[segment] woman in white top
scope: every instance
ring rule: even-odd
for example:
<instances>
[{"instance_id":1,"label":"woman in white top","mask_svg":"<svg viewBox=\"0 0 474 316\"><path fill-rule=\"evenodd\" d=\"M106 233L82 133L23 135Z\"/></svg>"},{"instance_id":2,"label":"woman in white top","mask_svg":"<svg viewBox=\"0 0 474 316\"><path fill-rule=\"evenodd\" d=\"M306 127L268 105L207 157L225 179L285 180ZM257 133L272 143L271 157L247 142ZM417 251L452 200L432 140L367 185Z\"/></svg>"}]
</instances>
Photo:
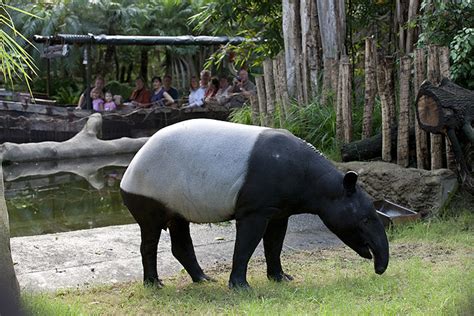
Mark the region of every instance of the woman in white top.
<instances>
[{"instance_id":1,"label":"woman in white top","mask_svg":"<svg viewBox=\"0 0 474 316\"><path fill-rule=\"evenodd\" d=\"M194 76L192 76L190 82L190 88L189 101L188 105L183 108L202 107L204 103L206 87L199 86L198 79Z\"/></svg>"}]
</instances>

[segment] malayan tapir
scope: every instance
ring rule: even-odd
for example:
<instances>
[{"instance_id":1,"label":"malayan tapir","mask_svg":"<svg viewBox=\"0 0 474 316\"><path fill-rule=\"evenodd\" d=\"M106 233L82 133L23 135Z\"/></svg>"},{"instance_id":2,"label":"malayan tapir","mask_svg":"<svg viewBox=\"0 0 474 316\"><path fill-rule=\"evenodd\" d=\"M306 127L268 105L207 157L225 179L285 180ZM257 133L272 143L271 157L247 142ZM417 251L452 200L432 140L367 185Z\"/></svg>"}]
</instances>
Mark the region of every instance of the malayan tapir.
<instances>
[{"instance_id":1,"label":"malayan tapir","mask_svg":"<svg viewBox=\"0 0 474 316\"><path fill-rule=\"evenodd\" d=\"M181 122L164 128L155 133L138 152L129 165L120 184L123 201L141 228L141 252L145 284L162 285L157 273L157 248L161 231L169 229L173 254L184 267L194 282L210 280L197 262L190 234L189 223L213 223L236 219L236 238L229 287L248 287L246 276L248 261L259 243L263 239L268 278L275 281L292 280L291 276L283 272L280 257L290 215L302 213L310 213L318 215L329 229L362 257L370 259L374 257L375 272L381 274L387 269L389 258L389 246L383 225L377 216L371 199L357 184L357 174L353 172L342 174L319 152L311 145L286 130L244 125L208 119L195 119Z\"/></svg>"}]
</instances>

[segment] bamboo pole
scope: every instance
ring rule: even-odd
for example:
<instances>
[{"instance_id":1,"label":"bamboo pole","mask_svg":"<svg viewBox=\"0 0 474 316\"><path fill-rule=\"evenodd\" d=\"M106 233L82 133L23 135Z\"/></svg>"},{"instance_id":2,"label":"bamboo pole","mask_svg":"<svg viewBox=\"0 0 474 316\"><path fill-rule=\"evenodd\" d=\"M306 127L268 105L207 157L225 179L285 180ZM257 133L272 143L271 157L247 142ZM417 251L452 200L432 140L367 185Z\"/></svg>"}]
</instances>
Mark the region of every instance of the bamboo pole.
<instances>
[{"instance_id":1,"label":"bamboo pole","mask_svg":"<svg viewBox=\"0 0 474 316\"><path fill-rule=\"evenodd\" d=\"M427 74L428 80L437 85L440 81L440 71L439 64L438 47L434 45L430 45L428 49L427 70ZM443 135L430 134L431 146L431 170L439 169L443 167L442 151L443 145Z\"/></svg>"},{"instance_id":2,"label":"bamboo pole","mask_svg":"<svg viewBox=\"0 0 474 316\"><path fill-rule=\"evenodd\" d=\"M417 167L421 169L429 169L430 163L429 153L428 146L428 134L420 128L420 126L417 119L415 122L416 148L416 153ZM414 83L413 91L415 97L418 93L418 90L426 76L426 68L425 51L422 47L414 50Z\"/></svg>"},{"instance_id":3,"label":"bamboo pole","mask_svg":"<svg viewBox=\"0 0 474 316\"><path fill-rule=\"evenodd\" d=\"M403 56L400 61L400 77L399 82L400 86L399 91L400 96L399 99L399 119L398 126L397 149L397 164L403 167L408 167L409 163L409 120L410 92L410 84L411 58L408 56Z\"/></svg>"},{"instance_id":4,"label":"bamboo pole","mask_svg":"<svg viewBox=\"0 0 474 316\"><path fill-rule=\"evenodd\" d=\"M362 139L370 137L372 132L372 119L375 101L376 89L375 59L375 40L371 37L367 37L365 43L365 98L363 120L363 124Z\"/></svg>"}]
</instances>

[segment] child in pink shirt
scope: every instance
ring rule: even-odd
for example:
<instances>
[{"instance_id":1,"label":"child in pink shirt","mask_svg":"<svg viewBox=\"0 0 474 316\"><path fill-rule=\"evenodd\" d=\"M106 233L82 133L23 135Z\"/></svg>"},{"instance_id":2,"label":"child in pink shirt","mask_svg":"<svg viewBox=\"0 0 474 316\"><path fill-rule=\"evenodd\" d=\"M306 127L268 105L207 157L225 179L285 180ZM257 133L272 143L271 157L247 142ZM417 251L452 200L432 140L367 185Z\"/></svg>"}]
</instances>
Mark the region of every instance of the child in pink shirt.
<instances>
[{"instance_id":1,"label":"child in pink shirt","mask_svg":"<svg viewBox=\"0 0 474 316\"><path fill-rule=\"evenodd\" d=\"M113 96L111 92L106 92L105 96L105 100L106 102L104 104L104 111L112 111L116 110L116 105L114 101L113 100Z\"/></svg>"}]
</instances>

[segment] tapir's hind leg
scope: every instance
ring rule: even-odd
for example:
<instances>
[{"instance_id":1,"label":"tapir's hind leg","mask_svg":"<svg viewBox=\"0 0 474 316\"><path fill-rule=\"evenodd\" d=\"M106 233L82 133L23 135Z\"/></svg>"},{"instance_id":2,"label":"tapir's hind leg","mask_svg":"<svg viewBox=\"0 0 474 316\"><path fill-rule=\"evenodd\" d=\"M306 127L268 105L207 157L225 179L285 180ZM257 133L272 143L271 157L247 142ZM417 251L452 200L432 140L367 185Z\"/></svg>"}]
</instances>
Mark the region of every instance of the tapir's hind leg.
<instances>
[{"instance_id":1,"label":"tapir's hind leg","mask_svg":"<svg viewBox=\"0 0 474 316\"><path fill-rule=\"evenodd\" d=\"M288 281L293 280L293 277L289 275L284 273L281 265L281 261L280 257L286 232L288 224L288 218L281 219L274 219L269 222L265 233L263 239L265 256L267 265L267 277L272 280L280 282L281 281Z\"/></svg>"},{"instance_id":2,"label":"tapir's hind leg","mask_svg":"<svg viewBox=\"0 0 474 316\"><path fill-rule=\"evenodd\" d=\"M193 282L197 282L211 280L202 270L198 263L196 258L192 241L190 234L189 222L181 218L177 218L170 221L169 226L170 235L171 239L172 253L176 259L180 262L191 277Z\"/></svg>"}]
</instances>

